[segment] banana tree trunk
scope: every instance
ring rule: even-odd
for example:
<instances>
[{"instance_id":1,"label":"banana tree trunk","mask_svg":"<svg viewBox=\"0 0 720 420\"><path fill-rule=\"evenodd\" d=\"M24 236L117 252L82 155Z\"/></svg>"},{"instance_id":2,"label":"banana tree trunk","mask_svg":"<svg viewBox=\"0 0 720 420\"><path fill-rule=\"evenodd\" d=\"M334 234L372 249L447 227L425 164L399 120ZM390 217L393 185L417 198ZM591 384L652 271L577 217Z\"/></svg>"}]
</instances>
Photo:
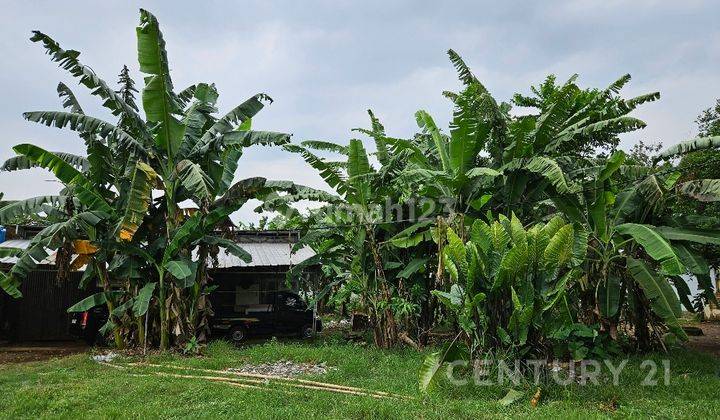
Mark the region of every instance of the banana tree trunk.
<instances>
[{"instance_id":1,"label":"banana tree trunk","mask_svg":"<svg viewBox=\"0 0 720 420\"><path fill-rule=\"evenodd\" d=\"M160 350L164 351L169 348L169 332L168 317L166 303L166 290L164 280L164 272L161 272L159 276L159 299L160 327Z\"/></svg>"},{"instance_id":2,"label":"banana tree trunk","mask_svg":"<svg viewBox=\"0 0 720 420\"><path fill-rule=\"evenodd\" d=\"M119 320L112 314L115 307L113 300L109 296L106 300L106 305L108 309L109 316L109 320L115 324L115 328L113 328L113 333L115 345L117 349L124 349L124 342L120 330ZM104 264L99 263L95 260L95 267L100 277L104 292L109 293L111 290L107 269Z\"/></svg>"},{"instance_id":3,"label":"banana tree trunk","mask_svg":"<svg viewBox=\"0 0 720 420\"><path fill-rule=\"evenodd\" d=\"M647 303L643 298L643 293L636 283L633 288L633 296L635 304L635 321L634 326L635 332L635 336L639 350L644 352L650 350L650 333L648 325L649 321L647 310Z\"/></svg>"},{"instance_id":4,"label":"banana tree trunk","mask_svg":"<svg viewBox=\"0 0 720 420\"><path fill-rule=\"evenodd\" d=\"M382 309L376 312L374 327L374 340L376 345L381 348L390 348L396 346L398 339L397 325L389 304L391 300L391 292L385 276L382 261L374 235L374 233L369 227L366 232L370 241L370 246L375 266L376 281L379 286L380 296L380 301L384 303Z\"/></svg>"},{"instance_id":5,"label":"banana tree trunk","mask_svg":"<svg viewBox=\"0 0 720 420\"><path fill-rule=\"evenodd\" d=\"M191 339L194 336L198 341L204 341L207 335L208 322L209 302L202 293L207 283L207 268L208 246L204 244L199 246L198 258L198 265L195 284L193 288L192 300L190 304L189 335Z\"/></svg>"},{"instance_id":6,"label":"banana tree trunk","mask_svg":"<svg viewBox=\"0 0 720 420\"><path fill-rule=\"evenodd\" d=\"M178 207L174 197L175 187L174 182L170 181L171 177L166 175L174 168L170 164L169 169L163 170L164 189L166 205L165 223L166 225L166 241L169 243L175 231L178 220ZM160 349L163 351L169 349L170 341L170 329L167 302L167 291L164 279L165 275L164 267L160 267L159 279L160 331Z\"/></svg>"},{"instance_id":7,"label":"banana tree trunk","mask_svg":"<svg viewBox=\"0 0 720 420\"><path fill-rule=\"evenodd\" d=\"M140 317L135 317L135 319L137 330L137 345L139 346L143 345L143 343L145 335L144 320L142 316Z\"/></svg>"}]
</instances>

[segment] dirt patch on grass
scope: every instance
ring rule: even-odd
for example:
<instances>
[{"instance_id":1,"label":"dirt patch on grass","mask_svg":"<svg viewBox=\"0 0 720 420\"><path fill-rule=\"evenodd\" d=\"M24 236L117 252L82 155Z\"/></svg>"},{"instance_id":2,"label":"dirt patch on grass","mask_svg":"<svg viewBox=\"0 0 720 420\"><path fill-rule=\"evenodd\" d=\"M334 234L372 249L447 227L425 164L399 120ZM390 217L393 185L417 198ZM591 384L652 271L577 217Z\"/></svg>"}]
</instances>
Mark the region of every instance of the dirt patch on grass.
<instances>
[{"instance_id":1,"label":"dirt patch on grass","mask_svg":"<svg viewBox=\"0 0 720 420\"><path fill-rule=\"evenodd\" d=\"M0 365L18 363L24 363L48 360L53 358L64 357L74 354L87 352L90 348L83 343L71 342L60 342L56 343L27 343L0 345Z\"/></svg>"},{"instance_id":2,"label":"dirt patch on grass","mask_svg":"<svg viewBox=\"0 0 720 420\"><path fill-rule=\"evenodd\" d=\"M704 335L700 336L693 336L689 337L689 342L688 346L696 350L712 354L716 357L720 358L720 323L714 322L705 322L692 326L696 326L702 329Z\"/></svg>"}]
</instances>

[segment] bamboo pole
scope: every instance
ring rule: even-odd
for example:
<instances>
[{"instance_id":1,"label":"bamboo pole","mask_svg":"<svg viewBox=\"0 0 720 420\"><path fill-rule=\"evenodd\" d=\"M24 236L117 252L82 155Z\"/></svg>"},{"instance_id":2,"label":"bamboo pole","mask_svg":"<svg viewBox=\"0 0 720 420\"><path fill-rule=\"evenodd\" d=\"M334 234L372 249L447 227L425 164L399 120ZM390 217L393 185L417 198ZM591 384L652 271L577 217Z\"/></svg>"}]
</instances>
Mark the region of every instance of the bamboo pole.
<instances>
[{"instance_id":1,"label":"bamboo pole","mask_svg":"<svg viewBox=\"0 0 720 420\"><path fill-rule=\"evenodd\" d=\"M378 391L355 387L346 386L316 381L307 380L296 378L290 378L272 375L257 374L232 371L187 367L175 365L167 365L147 363L139 363L129 363L129 365L139 367L145 366L150 367L176 369L237 376L244 378L259 380L263 383L270 381L275 381L284 384L301 388L322 390L359 395L372 396L378 398L414 399L411 397L382 391Z\"/></svg>"}]
</instances>

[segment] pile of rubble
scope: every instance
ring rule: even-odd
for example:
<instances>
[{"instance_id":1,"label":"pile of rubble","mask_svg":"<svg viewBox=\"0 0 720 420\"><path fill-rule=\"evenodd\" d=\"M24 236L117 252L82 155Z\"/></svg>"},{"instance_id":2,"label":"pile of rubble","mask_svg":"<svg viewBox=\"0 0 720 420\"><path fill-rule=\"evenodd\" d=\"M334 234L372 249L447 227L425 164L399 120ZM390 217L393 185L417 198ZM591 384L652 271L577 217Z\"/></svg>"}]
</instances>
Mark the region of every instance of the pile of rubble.
<instances>
[{"instance_id":1,"label":"pile of rubble","mask_svg":"<svg viewBox=\"0 0 720 420\"><path fill-rule=\"evenodd\" d=\"M289 361L282 360L272 363L267 363L256 365L252 365L248 364L244 365L239 368L230 368L226 371L247 374L258 374L263 375L284 377L289 378L301 375L323 375L333 368L328 368L324 362L319 364L307 363L297 363Z\"/></svg>"},{"instance_id":2,"label":"pile of rubble","mask_svg":"<svg viewBox=\"0 0 720 420\"><path fill-rule=\"evenodd\" d=\"M347 319L342 319L338 320L330 320L324 323L324 329L326 330L345 329L350 329L351 325L351 321Z\"/></svg>"}]
</instances>

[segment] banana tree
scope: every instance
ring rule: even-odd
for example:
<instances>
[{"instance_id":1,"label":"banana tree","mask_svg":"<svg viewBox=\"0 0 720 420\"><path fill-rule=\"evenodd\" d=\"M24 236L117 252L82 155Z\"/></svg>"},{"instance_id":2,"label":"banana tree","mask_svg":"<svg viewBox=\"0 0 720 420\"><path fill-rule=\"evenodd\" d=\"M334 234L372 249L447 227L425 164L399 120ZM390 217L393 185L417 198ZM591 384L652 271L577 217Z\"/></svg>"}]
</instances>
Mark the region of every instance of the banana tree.
<instances>
[{"instance_id":1,"label":"banana tree","mask_svg":"<svg viewBox=\"0 0 720 420\"><path fill-rule=\"evenodd\" d=\"M337 192L341 200L326 208L324 214L316 218L328 221L331 229L310 230L300 243L316 243L321 251L318 258L337 255L338 248L346 249L350 254L349 260L338 268L348 273L340 278L360 283L364 301L368 306L374 327L375 345L386 348L396 345L398 338L398 326L395 317L393 303L399 302L405 290L402 281L423 267L415 262L413 273L406 269L405 261L387 245L387 240L398 232L404 220L395 220L398 215L386 214L388 206L394 204L402 194L396 182L405 167L408 154L390 152L383 126L370 111L371 129L355 129L372 137L377 150L375 155L380 165L377 169L371 165L362 140L352 139L347 146L323 141L307 141L300 145L284 145L287 151L300 154L307 163L318 171L327 184ZM313 153L310 149L329 151L342 156L340 161L327 160Z\"/></svg>"},{"instance_id":2,"label":"banana tree","mask_svg":"<svg viewBox=\"0 0 720 420\"><path fill-rule=\"evenodd\" d=\"M106 236L108 241L137 249L135 255L144 258L157 272L155 292L160 313L160 345L164 350L170 343L169 309L184 314L193 312L201 287L196 286L188 309L177 302L167 302L168 294L181 295L183 287L196 284L187 280L188 265L174 263L176 257L189 258L193 247L203 244L222 245L239 253L240 249L209 234L215 226L250 198L260 198L278 190L297 192L309 190L291 183L271 183L262 178L255 178L230 185L243 147L287 143L288 134L250 130L250 120L271 99L265 94L255 95L220 118L214 117L217 92L211 84L196 84L176 94L171 81L164 41L156 17L142 9L137 33L139 70L147 75L142 93L143 118L131 97L135 87L126 70L121 73L122 89L114 91L88 67L79 62L77 51L65 50L49 36L35 30L31 41L42 43L50 57L92 91L120 121L115 125L84 114L69 90L63 90L69 112L41 111L24 113L25 118L31 121L76 131L86 140L88 157L76 161L91 167L89 178L68 163L70 157L56 155L29 145L16 146L15 150L25 159L53 171L60 181L72 189L73 195L85 209L103 214L104 226L111 227ZM188 219L182 214L179 203L187 199L195 200L200 208L200 216ZM199 258L197 271L204 273L205 259ZM162 197L152 199L152 190L160 190ZM92 170L93 165L104 170Z\"/></svg>"},{"instance_id":3,"label":"banana tree","mask_svg":"<svg viewBox=\"0 0 720 420\"><path fill-rule=\"evenodd\" d=\"M590 323L598 313L603 323L614 337L624 308L628 308L627 315L635 324L635 332L638 344L642 349L648 349L651 338L647 325L651 324L658 337L662 329L655 328L655 319L683 340L686 336L680 325L681 301L688 310L693 310L688 298L689 288L681 275L690 274L697 278L702 288L711 287L708 265L694 249L696 243L717 243L719 232L713 229L699 229L698 223L703 216L689 217L672 212L670 204L684 189L676 184L680 173L672 168L657 168L640 166L628 160L623 152L617 151L606 160L570 173L584 184L579 194L554 197L554 201L563 212L591 232L588 258L586 263L587 281L583 283L584 294L580 314Z\"/></svg>"},{"instance_id":4,"label":"banana tree","mask_svg":"<svg viewBox=\"0 0 720 420\"><path fill-rule=\"evenodd\" d=\"M458 54L450 49L448 53L464 89L459 92L444 92L445 96L451 99L455 108L448 136L441 133L430 116L422 110L417 113L418 124L425 131L411 140L390 140L390 144L398 150L409 151L411 155L409 169L404 172L413 190L425 196L449 201L453 205L442 207L445 212L480 217L485 208L509 215L512 211L524 218L547 216L539 211L537 203L555 197L579 192L580 185L566 173L578 167L578 161L586 161L584 149L575 146L586 145L612 147L618 143L617 134L645 127L643 122L628 115L641 104L658 98L660 94L652 93L625 100L617 95L630 78L627 74L603 90L582 90L575 83L576 75L561 86L555 86L555 78L551 76L538 88L532 88L537 97L514 96L515 105L537 108L538 113L514 117L509 116L510 104L498 104ZM430 239L429 229L418 228L403 232L408 235L396 238L397 244L407 244Z\"/></svg>"}]
</instances>

